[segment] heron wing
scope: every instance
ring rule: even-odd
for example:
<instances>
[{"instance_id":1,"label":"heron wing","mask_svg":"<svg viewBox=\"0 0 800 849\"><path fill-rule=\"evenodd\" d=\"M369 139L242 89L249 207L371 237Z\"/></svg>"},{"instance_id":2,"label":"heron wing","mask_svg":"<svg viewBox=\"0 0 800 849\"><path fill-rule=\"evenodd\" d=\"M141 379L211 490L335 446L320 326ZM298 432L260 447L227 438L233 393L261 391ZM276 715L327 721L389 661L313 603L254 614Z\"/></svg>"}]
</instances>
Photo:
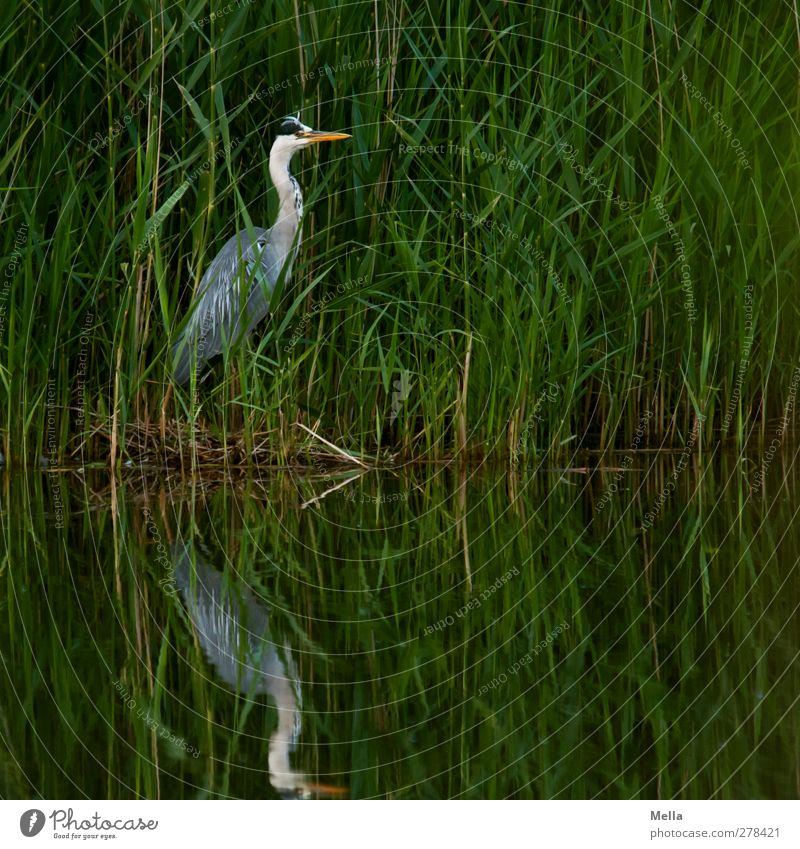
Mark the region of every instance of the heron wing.
<instances>
[{"instance_id":1,"label":"heron wing","mask_svg":"<svg viewBox=\"0 0 800 849\"><path fill-rule=\"evenodd\" d=\"M182 541L171 546L175 582L180 592L204 653L222 680L233 690L247 694L274 693L288 673L270 633L269 610L244 583L238 580L230 581L212 565L207 557L190 543Z\"/></svg>"},{"instance_id":2,"label":"heron wing","mask_svg":"<svg viewBox=\"0 0 800 849\"><path fill-rule=\"evenodd\" d=\"M286 258L276 248L268 230L254 228L255 243L251 241L248 231L244 230L229 239L209 266L201 280L198 296L189 321L173 347L174 378L180 385L189 381L192 361L196 356L198 373L202 373L207 362L226 348L241 341L268 312L270 298L279 278Z\"/></svg>"}]
</instances>

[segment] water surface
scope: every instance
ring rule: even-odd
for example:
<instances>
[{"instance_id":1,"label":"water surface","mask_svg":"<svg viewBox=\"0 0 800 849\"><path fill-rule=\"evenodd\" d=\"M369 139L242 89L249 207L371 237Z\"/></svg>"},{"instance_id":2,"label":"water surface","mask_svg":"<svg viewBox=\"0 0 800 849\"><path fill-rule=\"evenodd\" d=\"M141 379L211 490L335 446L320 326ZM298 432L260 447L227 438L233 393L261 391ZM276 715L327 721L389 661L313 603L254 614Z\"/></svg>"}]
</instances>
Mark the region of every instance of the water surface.
<instances>
[{"instance_id":1,"label":"water surface","mask_svg":"<svg viewBox=\"0 0 800 849\"><path fill-rule=\"evenodd\" d=\"M797 523L790 487L753 491L752 465L740 460L639 454L628 469L623 457L604 457L605 473L548 469L513 476L501 470L428 467L360 475L319 468L311 475L282 470L259 478L183 479L136 472L116 484L101 474L9 476L3 482L0 714L0 792L3 796L60 798L497 797L549 798L796 797L800 791Z\"/></svg>"}]
</instances>

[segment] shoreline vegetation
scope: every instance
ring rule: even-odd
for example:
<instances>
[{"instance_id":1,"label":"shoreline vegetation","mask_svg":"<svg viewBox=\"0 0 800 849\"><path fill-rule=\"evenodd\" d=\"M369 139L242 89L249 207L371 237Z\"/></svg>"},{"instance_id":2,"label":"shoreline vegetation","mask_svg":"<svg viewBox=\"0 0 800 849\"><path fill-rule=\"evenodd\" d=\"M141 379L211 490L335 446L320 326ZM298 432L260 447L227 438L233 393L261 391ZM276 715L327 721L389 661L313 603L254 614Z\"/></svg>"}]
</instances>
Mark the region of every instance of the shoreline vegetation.
<instances>
[{"instance_id":1,"label":"shoreline vegetation","mask_svg":"<svg viewBox=\"0 0 800 849\"><path fill-rule=\"evenodd\" d=\"M342 17L331 8L279 8L280 28L264 4L233 3L211 16L208 6L153 17L150 3L130 0L100 16L89 3L78 3L45 22L33 6L10 0L6 16L17 28L4 46L4 101L0 153L6 175L0 255L0 462L9 469L156 466L185 469L266 465L390 466L410 462L497 462L521 473L541 461L568 467L588 451L673 450L687 454L770 445L763 469L792 444L800 344L796 298L800 137L792 119L798 76L787 56L796 44L796 21L777 4L717 21L681 4L654 2L652 14L616 3L587 18L582 5L554 1L547 10L521 4L397 5L401 26L390 26L370 2ZM292 282L276 295L272 314L246 346L219 359L207 381L184 390L170 388L168 353L196 285L221 245L238 230L273 223L277 204L266 172L275 121L298 110L314 126L343 128L354 135L349 150L305 152L293 167L306 196L304 239Z\"/></svg>"}]
</instances>

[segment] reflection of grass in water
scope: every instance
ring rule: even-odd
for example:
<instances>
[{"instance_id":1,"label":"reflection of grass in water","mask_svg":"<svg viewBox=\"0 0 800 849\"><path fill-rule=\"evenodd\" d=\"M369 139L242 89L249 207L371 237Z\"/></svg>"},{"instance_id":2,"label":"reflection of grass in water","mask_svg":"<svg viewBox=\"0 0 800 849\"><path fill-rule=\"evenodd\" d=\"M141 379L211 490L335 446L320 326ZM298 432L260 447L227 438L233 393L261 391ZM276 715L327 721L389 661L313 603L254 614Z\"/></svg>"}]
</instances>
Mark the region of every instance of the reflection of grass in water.
<instances>
[{"instance_id":1,"label":"reflection of grass in water","mask_svg":"<svg viewBox=\"0 0 800 849\"><path fill-rule=\"evenodd\" d=\"M796 80L785 50L796 42L791 15L770 20L769 37L743 13L717 23L677 4L660 4L658 24L625 4L611 4L587 17L576 3L505 4L495 19L475 0L447 13L400 1L396 26L375 19L372 2L343 15L314 6L296 26L292 4L280 4L276 27L265 4L250 4L216 22L193 26L208 9L184 10L164 29L140 0L104 13L71 8L41 24L29 5L10 0L6 14L20 25L3 47L9 84L1 151L13 190L1 238L13 270L0 342L3 407L21 412L2 423L3 451L10 460L34 465L46 447L46 378L55 380L59 458L83 445L86 455L107 460L114 421L121 453L158 455L165 352L198 277L233 229L273 221L275 193L265 190L269 122L302 105L308 121L352 130L353 140L336 149L298 158L296 169L309 201L299 274L251 351L233 357L226 378L202 392L201 438L229 446L228 460L246 458L264 434L271 453L284 456L297 438L287 426L302 412L352 450L391 446L434 457L454 451L465 435L477 450L510 453L548 379L562 386L561 401L547 406L527 446L540 448L589 431L591 441L628 443L642 412L655 409L654 436L679 445L691 430L696 406L709 414L708 439L732 405L731 434L739 439L765 398L766 415L778 415L800 336L789 300L798 231L781 165L797 161L797 137L784 104L794 103ZM689 328L674 241L651 199L659 194L687 252L698 320ZM755 165L745 172L724 133L681 83L682 73L721 112ZM187 453L182 427L195 415L184 395L166 409L165 435ZM311 303L321 303L345 280L367 283L328 302L286 352ZM755 343L738 387L740 358L748 346L744 289L752 280ZM413 375L413 391L392 423L393 382L406 371ZM399 153L399 144L444 144L443 154ZM126 128L96 152L87 143L122 122ZM298 67L297 30L315 35ZM598 193L588 171L630 209ZM286 80L289 86L254 100L249 96ZM460 379L471 353L466 406ZM149 425L154 442L142 447L140 423ZM576 151L573 165L557 149L563 142ZM563 293L548 278L547 267L557 270ZM150 234L151 254L135 255ZM331 82L323 66L339 67Z\"/></svg>"},{"instance_id":2,"label":"reflection of grass in water","mask_svg":"<svg viewBox=\"0 0 800 849\"><path fill-rule=\"evenodd\" d=\"M271 606L273 636L290 644L303 690L304 730L293 766L350 789L352 796L439 797L443 796L778 797L796 796L794 765L773 768L799 749L792 701L798 695L796 539L787 503L775 502L768 513L751 504L740 514L737 493L714 506L730 467L706 468L703 495L690 500L691 469L649 534L635 527L675 459L658 466L647 487L635 472L625 477L628 490L586 526L604 483L596 481L592 496L543 476L509 504L504 480L477 479L469 485L466 517L457 496L458 477L411 486L409 500L381 504L323 500L312 511L295 509L303 496L277 478L264 499L217 489L194 517L221 570L244 581ZM3 793L38 791L45 796L269 796L265 745L277 722L272 702L233 693L213 673L180 605L159 589L160 574L138 496L121 491L116 532L107 507L72 518L67 534L55 536L19 481L13 481L2 522L8 552L3 573L7 589L0 620ZM197 761L160 740L122 705L113 685L118 677L162 725L202 752ZM479 696L479 690L531 650L563 621L571 628L501 686ZM512 564L521 572L447 628L422 637L427 625L444 619L494 583ZM473 589L466 589L463 543L454 527L466 525ZM180 520L171 515L162 535L190 532L186 503ZM358 483L373 497L398 485L387 478L379 491L369 476ZM80 507L76 491L66 491L66 511Z\"/></svg>"}]
</instances>

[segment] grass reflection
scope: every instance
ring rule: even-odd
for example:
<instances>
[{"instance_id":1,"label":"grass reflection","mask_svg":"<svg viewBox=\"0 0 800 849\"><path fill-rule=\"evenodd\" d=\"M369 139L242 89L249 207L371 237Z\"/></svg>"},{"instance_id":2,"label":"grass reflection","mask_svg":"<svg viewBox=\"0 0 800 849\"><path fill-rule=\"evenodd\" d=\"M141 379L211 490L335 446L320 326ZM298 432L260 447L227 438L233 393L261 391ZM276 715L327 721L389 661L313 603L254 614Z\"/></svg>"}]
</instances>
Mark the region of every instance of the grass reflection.
<instances>
[{"instance_id":1,"label":"grass reflection","mask_svg":"<svg viewBox=\"0 0 800 849\"><path fill-rule=\"evenodd\" d=\"M207 798L341 795L345 787L351 797L784 798L798 795L798 546L794 504L785 494L753 500L740 464L712 459L671 476L681 458L670 455L624 471L550 471L528 478L465 469L365 474L319 499L331 482L282 472L269 479L217 482L134 479L113 486L103 477L61 483L64 530L54 528L52 476L6 479L3 508L0 722L0 789L3 796ZM677 484L649 529L642 519L670 479Z\"/></svg>"}]
</instances>

